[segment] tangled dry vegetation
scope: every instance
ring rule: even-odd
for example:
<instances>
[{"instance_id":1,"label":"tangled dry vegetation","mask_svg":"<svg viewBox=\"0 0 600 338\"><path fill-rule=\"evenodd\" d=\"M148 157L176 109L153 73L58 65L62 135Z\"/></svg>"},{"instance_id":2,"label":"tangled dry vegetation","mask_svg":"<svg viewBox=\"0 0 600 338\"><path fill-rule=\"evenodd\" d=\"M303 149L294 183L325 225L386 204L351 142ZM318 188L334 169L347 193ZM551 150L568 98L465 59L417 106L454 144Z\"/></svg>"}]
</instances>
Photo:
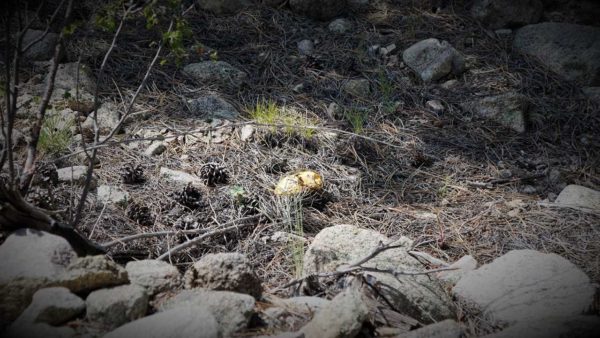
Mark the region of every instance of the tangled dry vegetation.
<instances>
[{"instance_id":1,"label":"tangled dry vegetation","mask_svg":"<svg viewBox=\"0 0 600 338\"><path fill-rule=\"evenodd\" d=\"M391 238L406 236L421 244L419 249L450 262L470 253L482 264L512 249L530 248L562 255L584 269L594 280L600 281L600 248L599 233L600 215L544 206L541 202L552 199L567 182L600 189L600 150L598 105L588 100L573 86L527 58L511 51L510 43L491 35L466 15L461 7L438 15L413 1L376 2L363 12L349 15L355 27L347 34L331 34L325 23L315 22L286 11L260 6L224 18L194 11L187 12L194 39L205 47L190 47L183 64L218 58L250 74L240 91L219 88L210 83L197 84L184 77L174 62L155 68L134 110L144 116L131 122L117 139L126 140L149 129L173 138L163 155L146 157L142 147L128 142L100 149L95 173L99 184L122 185L121 170L125 162L140 166L146 179L142 184L124 185L133 204L147 207L152 221L142 225L130 219L127 208L99 203L90 197L80 230L95 242L105 243L134 234L197 228L208 231L226 225L242 225L239 230L212 237L167 259L183 268L206 252L241 251L253 260L267 288L274 289L295 277L294 253L287 244L269 240L273 232L288 230L285 204L272 191L282 174L301 169L314 169L324 177L326 196L320 196L302 207L303 235L310 240L319 230L333 224L348 223L380 231ZM468 70L451 90L421 83L397 57L410 44L429 37L447 40L467 57ZM145 36L140 24L127 27L107 66L107 83L102 83L101 100L117 102L134 92L154 52L151 35ZM476 97L502 93L512 89L531 99L530 130L521 135L493 122L464 114L459 104ZM193 173L209 162L218 162L228 173L227 183L201 187L200 202L195 210L182 206L174 197L183 188L158 177L161 166ZM246 114L247 120L225 126L191 116L184 101L217 90ZM156 257L197 234L178 233L139 239L111 246L110 254L124 261L133 257ZM243 142L238 138L241 125L252 122L251 113L258 102L269 102L297 117L293 129L285 119L275 118L275 126L257 126L253 141ZM77 31L69 52L96 69L102 60L86 44L92 38L95 46L110 42L110 35L99 32ZM349 96L340 87L351 78L368 78L372 90L364 97ZM317 40L315 57L298 56L296 43L305 38ZM236 202L236 191L242 191L256 201L252 207L260 212L254 217ZM225 135L213 143L195 139L199 130L214 127ZM368 46L393 44L398 48L388 56L368 53ZM77 189L61 188L63 210L77 197ZM427 100L439 99L447 109L438 114L426 106ZM79 164L73 155L54 162L59 166ZM503 168L512 171L510 178L501 175ZM333 102L340 110L327 109Z\"/></svg>"}]
</instances>

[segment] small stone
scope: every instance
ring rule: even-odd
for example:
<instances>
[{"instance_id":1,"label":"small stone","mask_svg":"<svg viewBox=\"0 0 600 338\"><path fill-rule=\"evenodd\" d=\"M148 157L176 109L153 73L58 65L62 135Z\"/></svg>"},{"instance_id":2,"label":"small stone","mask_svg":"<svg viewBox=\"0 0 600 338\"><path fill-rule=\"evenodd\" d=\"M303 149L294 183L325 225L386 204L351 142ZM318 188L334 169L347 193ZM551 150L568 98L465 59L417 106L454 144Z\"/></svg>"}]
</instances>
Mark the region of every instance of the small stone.
<instances>
[{"instance_id":1,"label":"small stone","mask_svg":"<svg viewBox=\"0 0 600 338\"><path fill-rule=\"evenodd\" d=\"M360 291L355 287L351 286L343 291L331 300L331 302L317 312L313 319L300 330L307 337L335 338L344 337L354 337L360 330L369 313L369 310L362 298Z\"/></svg>"},{"instance_id":2,"label":"small stone","mask_svg":"<svg viewBox=\"0 0 600 338\"><path fill-rule=\"evenodd\" d=\"M403 52L403 60L412 70L416 72L425 83L434 82L450 74L459 75L465 70L465 62L464 57L447 42L432 38L415 43Z\"/></svg>"},{"instance_id":3,"label":"small stone","mask_svg":"<svg viewBox=\"0 0 600 338\"><path fill-rule=\"evenodd\" d=\"M443 321L433 324L428 325L424 327L402 334L398 337L407 338L458 338L463 337L464 331L460 324L455 321L451 319L448 319Z\"/></svg>"},{"instance_id":4,"label":"small stone","mask_svg":"<svg viewBox=\"0 0 600 338\"><path fill-rule=\"evenodd\" d=\"M391 44L387 46L383 48L382 48L379 50L380 54L384 56L390 53L397 48L395 44Z\"/></svg>"},{"instance_id":5,"label":"small stone","mask_svg":"<svg viewBox=\"0 0 600 338\"><path fill-rule=\"evenodd\" d=\"M78 90L80 98L86 101L93 101L93 95L90 93L94 93L96 86L96 80L93 78L91 70L87 65L74 62L59 65L55 79L55 92L52 96L52 100L64 100L67 92L74 98L75 94ZM46 82L43 83L44 87Z\"/></svg>"},{"instance_id":6,"label":"small stone","mask_svg":"<svg viewBox=\"0 0 600 338\"><path fill-rule=\"evenodd\" d=\"M143 153L147 156L156 156L162 154L167 148L165 142L161 141L155 141L150 144L150 146Z\"/></svg>"},{"instance_id":7,"label":"small stone","mask_svg":"<svg viewBox=\"0 0 600 338\"><path fill-rule=\"evenodd\" d=\"M458 86L459 82L458 80L452 79L447 81L446 81L441 84L440 87L447 90L450 90Z\"/></svg>"},{"instance_id":8,"label":"small stone","mask_svg":"<svg viewBox=\"0 0 600 338\"><path fill-rule=\"evenodd\" d=\"M84 183L88 167L86 166L73 166L69 167L61 168L57 170L58 178L58 182L69 183L71 182Z\"/></svg>"},{"instance_id":9,"label":"small stone","mask_svg":"<svg viewBox=\"0 0 600 338\"><path fill-rule=\"evenodd\" d=\"M572 263L556 254L546 254L531 250L514 250L475 270L469 272L461 278L453 289L454 295L460 300L477 307L483 311L483 315L488 316L495 322L502 322L510 324L532 321L550 317L566 317L583 313L592 305L595 289L584 272Z\"/></svg>"},{"instance_id":10,"label":"small stone","mask_svg":"<svg viewBox=\"0 0 600 338\"><path fill-rule=\"evenodd\" d=\"M255 132L255 130L254 126L250 125L246 125L242 127L240 133L240 139L242 142L246 142L250 140L253 136Z\"/></svg>"},{"instance_id":11,"label":"small stone","mask_svg":"<svg viewBox=\"0 0 600 338\"><path fill-rule=\"evenodd\" d=\"M278 231L268 238L272 241L279 243L289 243L294 241L296 242L300 242L304 243L307 242L307 239L301 236L287 232L279 231Z\"/></svg>"},{"instance_id":12,"label":"small stone","mask_svg":"<svg viewBox=\"0 0 600 338\"><path fill-rule=\"evenodd\" d=\"M301 55L310 55L313 53L314 49L314 44L311 40L305 39L298 42L297 46L298 50Z\"/></svg>"},{"instance_id":13,"label":"small stone","mask_svg":"<svg viewBox=\"0 0 600 338\"><path fill-rule=\"evenodd\" d=\"M188 101L188 106L194 116L199 117L213 119L221 119L232 120L238 117L239 113L234 106L218 95L207 95Z\"/></svg>"},{"instance_id":14,"label":"small stone","mask_svg":"<svg viewBox=\"0 0 600 338\"><path fill-rule=\"evenodd\" d=\"M184 290L177 295L163 303L159 310L162 311L183 307L193 307L195 306L207 308L215 318L219 324L221 333L225 337L230 337L235 333L247 327L254 312L255 300L253 296L226 291L214 291L202 289L194 289L192 290Z\"/></svg>"},{"instance_id":15,"label":"small stone","mask_svg":"<svg viewBox=\"0 0 600 338\"><path fill-rule=\"evenodd\" d=\"M303 91L304 89L304 85L305 84L302 83L298 84L292 87L292 90L297 93L299 93Z\"/></svg>"},{"instance_id":16,"label":"small stone","mask_svg":"<svg viewBox=\"0 0 600 338\"><path fill-rule=\"evenodd\" d=\"M174 170L164 167L160 167L160 176L165 179L171 182L176 183L183 185L191 184L196 185L201 185L203 184L201 179L195 176L185 172L181 171Z\"/></svg>"},{"instance_id":17,"label":"small stone","mask_svg":"<svg viewBox=\"0 0 600 338\"><path fill-rule=\"evenodd\" d=\"M349 32L352 28L352 23L348 20L343 18L339 18L332 21L328 26L329 31L340 34L343 34Z\"/></svg>"},{"instance_id":18,"label":"small stone","mask_svg":"<svg viewBox=\"0 0 600 338\"><path fill-rule=\"evenodd\" d=\"M526 194L534 194L538 191L537 190L534 186L529 185L525 185L522 189L522 192Z\"/></svg>"},{"instance_id":19,"label":"small stone","mask_svg":"<svg viewBox=\"0 0 600 338\"><path fill-rule=\"evenodd\" d=\"M61 287L52 287L38 290L34 295L31 303L15 322L15 324L21 324L44 323L57 326L66 322L82 313L85 309L85 303L81 298L71 293L67 288Z\"/></svg>"},{"instance_id":20,"label":"small stone","mask_svg":"<svg viewBox=\"0 0 600 338\"><path fill-rule=\"evenodd\" d=\"M527 97L521 94L514 92L509 92L504 94L494 96L490 96L462 104L463 109L477 114L485 118L491 119L520 133L525 132L526 128L526 117L529 110L529 101Z\"/></svg>"},{"instance_id":21,"label":"small stone","mask_svg":"<svg viewBox=\"0 0 600 338\"><path fill-rule=\"evenodd\" d=\"M214 84L233 89L239 88L247 80L247 74L224 61L204 61L204 62L189 64L183 68L183 73L192 78L200 84Z\"/></svg>"},{"instance_id":22,"label":"small stone","mask_svg":"<svg viewBox=\"0 0 600 338\"><path fill-rule=\"evenodd\" d=\"M214 338L222 338L221 334L219 330L219 325L214 317L206 307L200 306L191 306L189 307L181 307L162 312L160 312L126 324L107 334L102 338L170 338L191 337Z\"/></svg>"},{"instance_id":23,"label":"small stone","mask_svg":"<svg viewBox=\"0 0 600 338\"><path fill-rule=\"evenodd\" d=\"M186 272L184 276L185 284L185 288L205 288L215 290L221 290L230 291L248 294L259 299L262 293L262 288L261 283L249 261L244 255L237 253L219 253L217 254L206 254L190 268Z\"/></svg>"},{"instance_id":24,"label":"small stone","mask_svg":"<svg viewBox=\"0 0 600 338\"><path fill-rule=\"evenodd\" d=\"M167 291L176 288L181 282L181 276L177 268L165 262L156 260L142 260L128 262L125 268L127 272L131 284L139 285L145 288L150 296L157 293Z\"/></svg>"},{"instance_id":25,"label":"small stone","mask_svg":"<svg viewBox=\"0 0 600 338\"><path fill-rule=\"evenodd\" d=\"M343 84L342 89L347 94L358 97L367 97L370 93L370 85L368 79L350 79Z\"/></svg>"},{"instance_id":26,"label":"small stone","mask_svg":"<svg viewBox=\"0 0 600 338\"><path fill-rule=\"evenodd\" d=\"M98 187L97 191L97 195L98 201L105 204L109 204L126 205L129 199L129 193L117 187L107 185L103 185Z\"/></svg>"},{"instance_id":27,"label":"small stone","mask_svg":"<svg viewBox=\"0 0 600 338\"><path fill-rule=\"evenodd\" d=\"M430 100L426 102L426 104L427 108L431 109L433 112L437 113L441 113L444 111L444 107L441 101L439 100Z\"/></svg>"},{"instance_id":28,"label":"small stone","mask_svg":"<svg viewBox=\"0 0 600 338\"><path fill-rule=\"evenodd\" d=\"M498 177L506 179L512 177L513 175L512 171L509 169L502 169L498 171Z\"/></svg>"},{"instance_id":29,"label":"small stone","mask_svg":"<svg viewBox=\"0 0 600 338\"><path fill-rule=\"evenodd\" d=\"M97 124L101 134L107 134L117 127L120 120L120 114L116 105L112 103L108 102L102 104L97 110ZM94 134L94 118L93 113L90 113L82 124L81 127L89 133Z\"/></svg>"},{"instance_id":30,"label":"small stone","mask_svg":"<svg viewBox=\"0 0 600 338\"><path fill-rule=\"evenodd\" d=\"M555 204L559 206L569 207L571 208L583 210L591 210L596 211L600 210L600 192L583 186L575 185L568 185L563 189L555 200Z\"/></svg>"},{"instance_id":31,"label":"small stone","mask_svg":"<svg viewBox=\"0 0 600 338\"><path fill-rule=\"evenodd\" d=\"M100 288L113 286L123 284L128 281L127 272L120 266L109 260L103 255L79 257L72 262L67 268L58 278L54 285L67 287L71 292L78 293L85 293Z\"/></svg>"},{"instance_id":32,"label":"small stone","mask_svg":"<svg viewBox=\"0 0 600 338\"><path fill-rule=\"evenodd\" d=\"M87 315L88 320L95 322L101 323L109 327L114 328L131 321L142 317L146 314L148 306L148 295L143 287L136 285L124 285L108 289L103 289L92 292L86 299Z\"/></svg>"}]
</instances>

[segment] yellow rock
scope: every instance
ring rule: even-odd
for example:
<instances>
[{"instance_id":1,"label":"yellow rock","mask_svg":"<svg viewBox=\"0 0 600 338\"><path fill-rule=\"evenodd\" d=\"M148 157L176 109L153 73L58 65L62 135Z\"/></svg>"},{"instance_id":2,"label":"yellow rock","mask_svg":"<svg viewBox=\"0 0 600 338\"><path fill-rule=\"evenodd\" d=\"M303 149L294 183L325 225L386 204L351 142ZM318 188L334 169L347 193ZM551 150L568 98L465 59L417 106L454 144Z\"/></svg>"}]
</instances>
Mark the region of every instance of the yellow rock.
<instances>
[{"instance_id":1,"label":"yellow rock","mask_svg":"<svg viewBox=\"0 0 600 338\"><path fill-rule=\"evenodd\" d=\"M321 190L323 187L323 180L320 174L311 170L306 170L282 177L275 188L275 195L293 195L305 191L312 191Z\"/></svg>"}]
</instances>

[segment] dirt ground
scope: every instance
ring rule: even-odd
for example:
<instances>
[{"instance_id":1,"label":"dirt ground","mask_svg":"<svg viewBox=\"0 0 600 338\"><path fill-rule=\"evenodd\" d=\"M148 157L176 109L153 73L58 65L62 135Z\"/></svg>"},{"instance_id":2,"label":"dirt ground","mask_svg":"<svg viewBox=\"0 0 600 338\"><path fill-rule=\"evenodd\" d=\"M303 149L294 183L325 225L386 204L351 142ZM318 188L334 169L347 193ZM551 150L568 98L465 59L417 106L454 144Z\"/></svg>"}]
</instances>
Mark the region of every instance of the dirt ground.
<instances>
[{"instance_id":1,"label":"dirt ground","mask_svg":"<svg viewBox=\"0 0 600 338\"><path fill-rule=\"evenodd\" d=\"M479 25L458 5L433 14L430 7L415 1L376 1L365 10L347 14L354 27L346 34L330 33L326 22L317 22L292 13L261 6L251 8L232 16L218 17L192 10L186 16L193 32L184 64L219 58L248 73L248 81L238 90L224 89L207 82L200 85L185 77L173 61L155 68L134 109L146 114L127 125L125 133L116 136L122 140L148 131L185 136L169 143L163 155L148 157L143 154L145 146L122 145L100 149L97 170L98 184L118 185L128 191L133 203L149 207L154 222L143 226L128 218L126 207L104 206L91 195L80 230L100 244L129 235L197 226L208 230L247 216L247 210L237 207L230 190L240 188L253 197L262 217L248 221L253 226L209 240L170 259L183 269L207 252L239 251L249 255L268 291L294 278L294 261L289 245L267 240L275 231L289 231L280 199L273 194L273 188L282 175L301 169L314 169L324 177L326 194L302 209L304 236L310 241L321 229L334 224L351 224L380 231L393 239L404 235L419 243L418 249L451 263L464 255L473 255L481 265L515 248L557 253L578 265L595 281L600 281L600 214L547 207L566 184L578 184L600 190L600 117L598 104L587 99L579 89L532 60L511 50L511 37L499 38ZM220 124L191 115L184 102L210 92L218 92L244 113L240 122L251 121L249 113L258 102L269 101L298 116L315 132L258 126L253 140L242 143L237 125L219 129L226 135L211 143L194 140L189 133ZM101 89L101 99L121 105L121 98L133 94L153 54L152 35L134 24L125 29L106 70L108 76ZM402 61L402 51L417 41L433 37L449 42L466 57L468 69L450 90L438 84L423 84ZM510 91L525 94L531 101L528 130L521 134L461 110L460 104L473 99ZM228 171L228 184L200 188L204 205L194 210L183 208L173 197L183 188L159 177L160 167L195 173L207 162L217 162ZM185 239L184 235L146 238L111 247L111 253L118 260L158 256ZM110 43L110 33L76 32L70 58L77 56L97 71L102 56L92 55L87 40ZM123 185L119 173L125 162L143 167L147 182L135 185ZM346 79L369 79L370 94L362 97L349 96L341 89ZM313 57L300 56L296 44L302 39L318 40ZM66 210L79 192L77 186L59 188ZM367 52L370 45L398 47L386 56ZM425 102L439 99L446 108L440 114L431 110ZM73 157L57 162L57 167L80 163ZM327 112L330 103L338 103L341 113ZM201 51L190 46L199 42L206 46Z\"/></svg>"}]
</instances>

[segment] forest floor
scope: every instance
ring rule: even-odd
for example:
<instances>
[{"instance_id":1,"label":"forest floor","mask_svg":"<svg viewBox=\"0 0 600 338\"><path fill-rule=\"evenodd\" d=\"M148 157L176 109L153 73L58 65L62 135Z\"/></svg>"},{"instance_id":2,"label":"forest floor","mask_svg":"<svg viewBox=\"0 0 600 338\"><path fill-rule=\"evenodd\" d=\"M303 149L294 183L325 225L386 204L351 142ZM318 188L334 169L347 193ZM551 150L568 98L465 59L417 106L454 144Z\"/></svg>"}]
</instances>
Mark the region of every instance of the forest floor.
<instances>
[{"instance_id":1,"label":"forest floor","mask_svg":"<svg viewBox=\"0 0 600 338\"><path fill-rule=\"evenodd\" d=\"M567 184L580 184L600 191L600 119L598 104L587 99L579 89L532 60L511 50L511 37L501 38L477 24L463 8L448 8L438 14L411 1L379 2L370 5L367 10L347 14L353 29L343 34L329 32L327 25L287 11L255 6L232 16L218 17L192 10L186 14L195 40L206 46L206 50L191 49L181 65L213 59L225 61L249 75L241 89L224 89L209 83L198 85L182 74L180 65L169 63L155 67L133 111L145 111L145 118L132 121L116 139L152 132L178 136L216 124L193 115L184 103L206 93L217 92L240 110L242 117L226 128L216 142L190 141L190 137L175 139L160 156L145 156L143 143L137 147L125 144L101 149L96 174L99 184L119 185L129 192L131 202L149 207L154 219L151 226L140 225L127 216L127 208L99 203L91 195L80 230L96 242L105 243L132 234L169 230L186 222L208 230L244 217L245 213L236 206L231 190L242 191L257 200L262 217L255 226L214 238L169 259L183 269L207 252L240 251L251 259L268 291L294 278L298 261L288 244L268 240L275 231L291 231L281 199L272 190L282 175L302 169L313 169L323 175L327 197L302 208L302 227L307 246L320 229L336 224L350 224L379 231L392 239L405 235L420 244L418 249L449 262L471 254L482 265L513 249L532 249L560 254L580 267L595 281L600 281L600 214L547 206ZM125 29L107 65L107 80L101 87L101 101L117 103L134 92L154 54L153 35L134 25ZM402 51L414 43L431 37L447 41L465 56L468 69L450 89L438 84L423 84L402 61ZM531 103L528 130L520 134L496 123L464 112L461 103L477 98L513 91L526 95ZM179 206L172 195L183 188L159 177L160 167L195 173L207 162L217 162L228 171L229 183L201 188L205 205L193 211ZM185 239L183 235L139 239L110 249L116 257L157 257ZM251 141L240 141L240 125L249 122L258 102L270 102L282 113L274 122L284 124L290 121L299 128L258 126ZM142 185L123 185L119 173L125 162L142 166L147 179ZM369 94L357 98L341 89L347 79L368 79L371 88ZM97 70L103 58L86 55L85 36L75 34L75 47L92 70ZM312 57L299 55L296 43L305 39L317 41ZM396 49L385 56L367 51L374 45L385 47L395 43ZM425 103L439 99L445 110L436 113ZM110 44L111 34L95 32L94 40ZM72 201L79 192L78 187L62 188ZM81 165L72 157L61 161L58 166ZM328 108L332 102L340 107L335 113Z\"/></svg>"}]
</instances>

